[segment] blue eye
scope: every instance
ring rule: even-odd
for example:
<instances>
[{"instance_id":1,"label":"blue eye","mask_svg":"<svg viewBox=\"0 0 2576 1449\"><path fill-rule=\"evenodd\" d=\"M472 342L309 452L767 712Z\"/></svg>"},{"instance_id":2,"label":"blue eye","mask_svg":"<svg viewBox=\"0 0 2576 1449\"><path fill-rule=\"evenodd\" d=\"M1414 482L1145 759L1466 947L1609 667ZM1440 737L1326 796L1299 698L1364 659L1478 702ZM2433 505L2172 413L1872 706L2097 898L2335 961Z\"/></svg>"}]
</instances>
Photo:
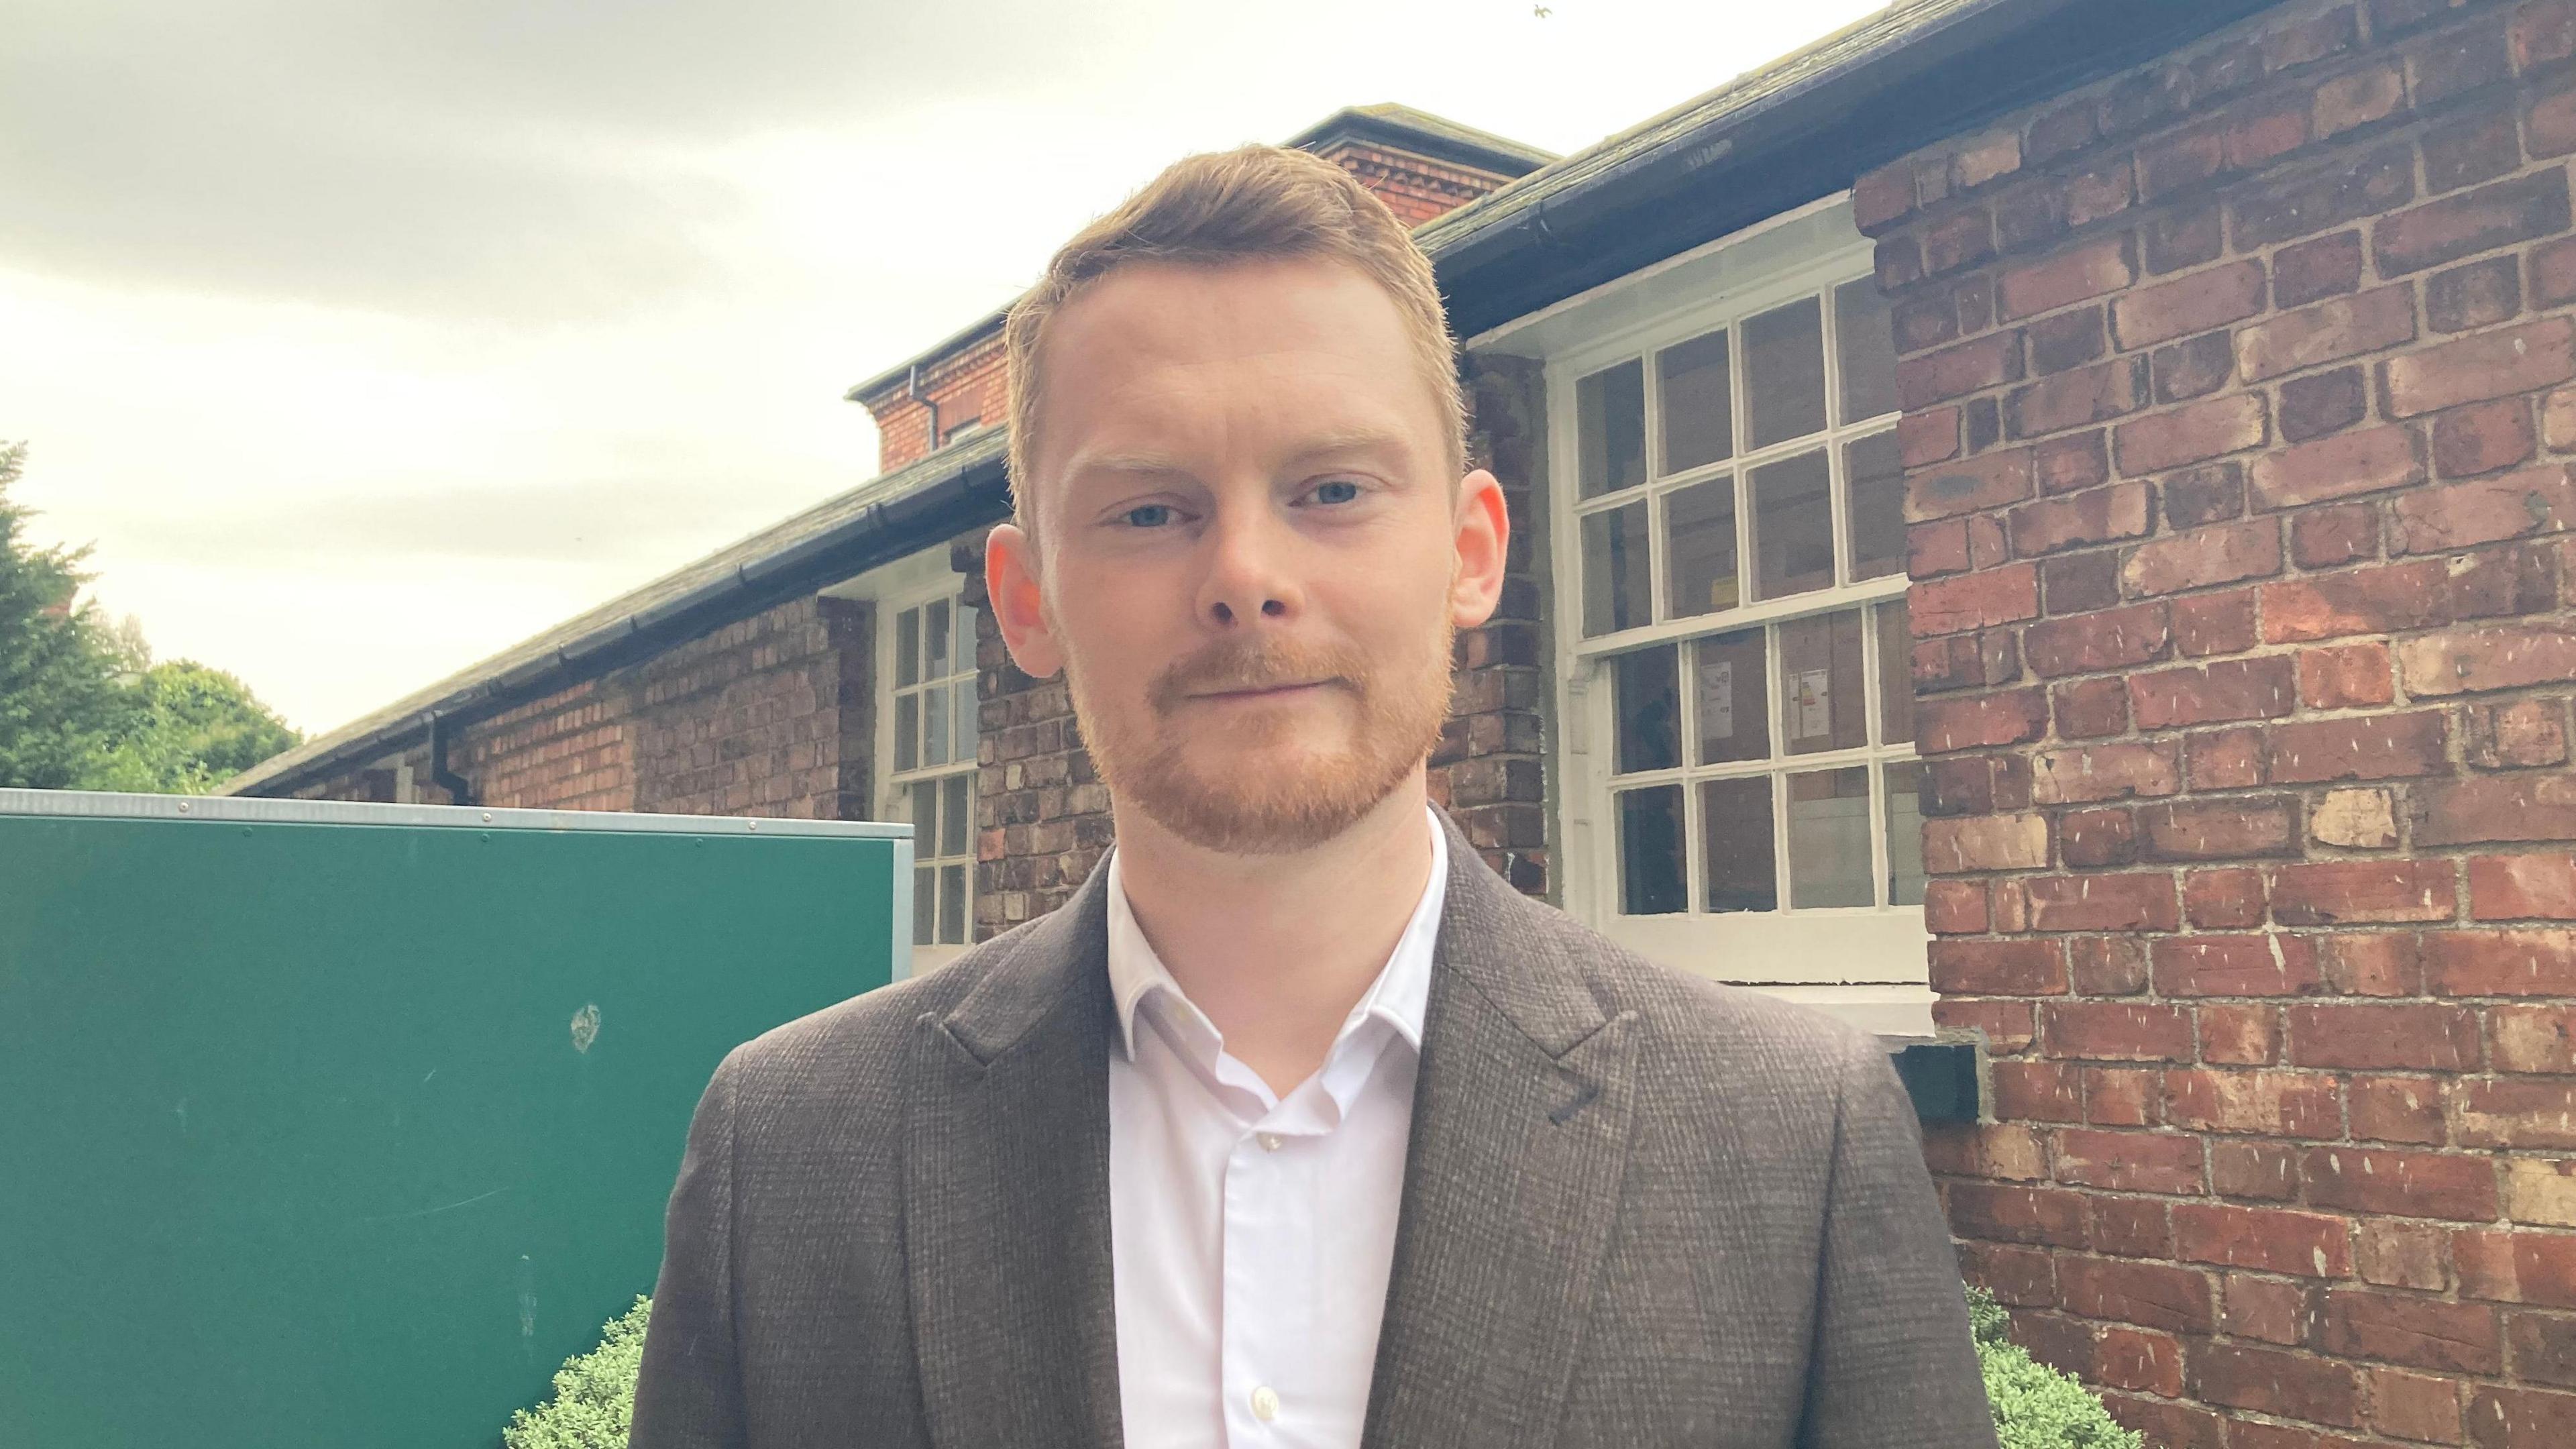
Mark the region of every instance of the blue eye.
<instances>
[{"instance_id":1,"label":"blue eye","mask_svg":"<svg viewBox=\"0 0 2576 1449\"><path fill-rule=\"evenodd\" d=\"M1322 484L1315 490L1318 501L1330 504L1348 502L1357 498L1360 489L1356 483L1348 480L1333 480Z\"/></svg>"},{"instance_id":2,"label":"blue eye","mask_svg":"<svg viewBox=\"0 0 2576 1449\"><path fill-rule=\"evenodd\" d=\"M1149 504L1130 509L1124 516L1130 525L1142 528L1156 528L1170 521L1171 508L1167 505Z\"/></svg>"}]
</instances>

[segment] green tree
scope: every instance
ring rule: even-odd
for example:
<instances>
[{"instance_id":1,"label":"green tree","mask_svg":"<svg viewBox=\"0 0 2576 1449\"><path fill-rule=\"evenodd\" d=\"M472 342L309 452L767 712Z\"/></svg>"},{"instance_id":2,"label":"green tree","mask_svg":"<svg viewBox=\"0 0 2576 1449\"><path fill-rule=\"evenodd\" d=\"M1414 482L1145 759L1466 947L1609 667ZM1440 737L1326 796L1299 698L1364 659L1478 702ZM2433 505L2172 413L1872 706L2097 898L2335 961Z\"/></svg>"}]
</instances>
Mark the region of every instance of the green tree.
<instances>
[{"instance_id":1,"label":"green tree","mask_svg":"<svg viewBox=\"0 0 2576 1449\"><path fill-rule=\"evenodd\" d=\"M125 718L108 742L85 783L89 788L154 793L205 793L229 777L301 742L301 737L234 675L185 659L148 665L125 685Z\"/></svg>"},{"instance_id":2,"label":"green tree","mask_svg":"<svg viewBox=\"0 0 2576 1449\"><path fill-rule=\"evenodd\" d=\"M19 443L0 445L0 787L72 788L84 785L130 712L121 651L93 604L79 602L76 595L88 576L80 566L87 549L35 548L22 534L30 512L7 496L22 474L26 447Z\"/></svg>"}]
</instances>

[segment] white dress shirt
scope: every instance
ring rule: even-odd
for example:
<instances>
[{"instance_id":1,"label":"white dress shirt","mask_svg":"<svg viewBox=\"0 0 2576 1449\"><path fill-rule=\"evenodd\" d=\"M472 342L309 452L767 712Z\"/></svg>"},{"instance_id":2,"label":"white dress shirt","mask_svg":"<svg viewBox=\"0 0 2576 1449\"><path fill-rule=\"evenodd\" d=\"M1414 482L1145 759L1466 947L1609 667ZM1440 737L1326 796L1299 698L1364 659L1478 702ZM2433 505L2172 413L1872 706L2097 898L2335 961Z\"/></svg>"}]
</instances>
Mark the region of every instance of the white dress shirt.
<instances>
[{"instance_id":1,"label":"white dress shirt","mask_svg":"<svg viewBox=\"0 0 2576 1449\"><path fill-rule=\"evenodd\" d=\"M1110 1183L1119 1384L1127 1448L1354 1449L1360 1441L1389 1277L1422 1029L1447 871L1446 835L1433 816L1427 886L1388 962L1343 1023L1319 1072L1281 1098L1224 1047L1222 1036L1180 989L1141 933L1123 890L1115 849L1108 865L1108 967L1123 1040L1109 1061Z\"/></svg>"}]
</instances>

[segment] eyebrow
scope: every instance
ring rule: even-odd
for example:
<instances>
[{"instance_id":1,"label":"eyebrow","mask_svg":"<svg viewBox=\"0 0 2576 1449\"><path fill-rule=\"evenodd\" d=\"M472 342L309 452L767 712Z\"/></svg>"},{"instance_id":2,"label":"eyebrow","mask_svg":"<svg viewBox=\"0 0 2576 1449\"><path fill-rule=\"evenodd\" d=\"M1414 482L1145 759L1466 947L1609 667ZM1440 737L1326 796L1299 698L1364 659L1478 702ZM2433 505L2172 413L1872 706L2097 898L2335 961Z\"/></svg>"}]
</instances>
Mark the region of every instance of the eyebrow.
<instances>
[{"instance_id":1,"label":"eyebrow","mask_svg":"<svg viewBox=\"0 0 2576 1449\"><path fill-rule=\"evenodd\" d=\"M1406 442L1400 433L1377 427L1360 426L1329 431L1306 439L1284 462L1293 468L1320 459L1381 450L1401 453ZM1072 472L1076 476L1104 473L1146 477L1193 478L1195 474L1165 454L1147 451L1105 453L1078 460Z\"/></svg>"}]
</instances>

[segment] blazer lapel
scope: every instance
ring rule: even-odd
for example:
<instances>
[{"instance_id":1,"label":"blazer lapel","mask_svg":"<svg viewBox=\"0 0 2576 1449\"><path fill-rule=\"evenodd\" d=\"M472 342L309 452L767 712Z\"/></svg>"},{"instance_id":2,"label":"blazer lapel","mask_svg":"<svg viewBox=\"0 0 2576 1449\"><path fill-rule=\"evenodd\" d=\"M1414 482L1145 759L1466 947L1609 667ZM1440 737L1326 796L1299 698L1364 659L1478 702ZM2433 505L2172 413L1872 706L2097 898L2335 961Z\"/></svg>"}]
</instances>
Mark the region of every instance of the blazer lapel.
<instances>
[{"instance_id":1,"label":"blazer lapel","mask_svg":"<svg viewBox=\"0 0 2576 1449\"><path fill-rule=\"evenodd\" d=\"M1030 929L1020 946L945 1016L926 1012L915 1025L907 1131L905 1247L925 1415L934 1444L959 1449L1005 1444L1033 1449L1113 1449L1121 1442L1110 1231L1107 1059L1115 1016L1106 976L1105 870L1096 868L1071 901Z\"/></svg>"},{"instance_id":2,"label":"blazer lapel","mask_svg":"<svg viewBox=\"0 0 2576 1449\"><path fill-rule=\"evenodd\" d=\"M1633 1101L1634 1013L1606 1016L1529 902L1490 870L1443 811L1451 864L1428 1005L1390 1287L1376 1359L1364 1440L1371 1449L1503 1448L1553 1442L1619 1197Z\"/></svg>"}]
</instances>

